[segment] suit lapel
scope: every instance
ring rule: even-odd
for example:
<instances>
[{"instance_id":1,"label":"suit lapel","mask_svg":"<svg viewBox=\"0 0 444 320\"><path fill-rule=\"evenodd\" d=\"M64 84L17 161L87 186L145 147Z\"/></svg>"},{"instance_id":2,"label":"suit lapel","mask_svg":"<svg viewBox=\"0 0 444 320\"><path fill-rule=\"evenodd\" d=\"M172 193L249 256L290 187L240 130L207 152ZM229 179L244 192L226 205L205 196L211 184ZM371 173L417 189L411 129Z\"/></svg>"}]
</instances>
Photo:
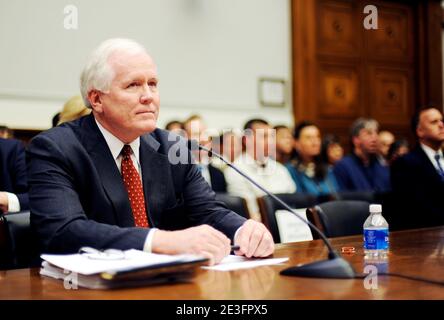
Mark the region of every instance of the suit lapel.
<instances>
[{"instance_id":1,"label":"suit lapel","mask_svg":"<svg viewBox=\"0 0 444 320\"><path fill-rule=\"evenodd\" d=\"M144 192L148 214L150 226L154 227L158 225L160 220L160 215L168 199L168 193L171 189L169 175L169 164L167 156L157 152L160 144L151 134L141 136L140 143L140 159Z\"/></svg>"},{"instance_id":2,"label":"suit lapel","mask_svg":"<svg viewBox=\"0 0 444 320\"><path fill-rule=\"evenodd\" d=\"M118 169L108 146L95 121L94 117L91 115L86 118L82 129L82 133L84 137L83 142L87 151L90 155L93 162L96 168L105 191L114 208L114 213L117 224L122 227L134 227L134 221L126 189L125 189L121 175Z\"/></svg>"},{"instance_id":3,"label":"suit lapel","mask_svg":"<svg viewBox=\"0 0 444 320\"><path fill-rule=\"evenodd\" d=\"M422 146L418 146L416 150L420 158L422 163L424 164L424 168L426 169L429 176L434 178L437 184L443 184L443 181L441 177L436 169L434 165L430 160L426 153L425 152L421 147Z\"/></svg>"}]
</instances>

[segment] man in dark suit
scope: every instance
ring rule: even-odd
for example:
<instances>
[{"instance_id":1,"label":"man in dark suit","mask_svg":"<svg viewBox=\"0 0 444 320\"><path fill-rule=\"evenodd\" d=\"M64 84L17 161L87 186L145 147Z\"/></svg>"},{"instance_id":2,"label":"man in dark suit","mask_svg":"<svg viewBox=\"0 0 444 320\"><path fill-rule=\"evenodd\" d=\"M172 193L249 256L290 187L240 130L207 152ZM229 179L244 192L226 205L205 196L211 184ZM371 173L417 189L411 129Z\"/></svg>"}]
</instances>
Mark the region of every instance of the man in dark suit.
<instances>
[{"instance_id":1,"label":"man in dark suit","mask_svg":"<svg viewBox=\"0 0 444 320\"><path fill-rule=\"evenodd\" d=\"M0 211L7 212L16 212L28 209L28 188L25 157L25 150L21 142L17 140L0 138Z\"/></svg>"},{"instance_id":2,"label":"man in dark suit","mask_svg":"<svg viewBox=\"0 0 444 320\"><path fill-rule=\"evenodd\" d=\"M444 224L444 163L443 154L441 149L444 141L444 130L443 117L441 111L437 108L433 106L428 106L420 109L414 116L412 120L412 128L417 138L418 142L416 148L406 155L396 160L393 164L391 170L391 177L396 206L391 209L397 224L402 228L415 228L435 226Z\"/></svg>"},{"instance_id":3,"label":"man in dark suit","mask_svg":"<svg viewBox=\"0 0 444 320\"><path fill-rule=\"evenodd\" d=\"M110 39L101 44L93 53L82 72L81 89L86 105L93 109L91 115L52 129L34 138L29 147L29 171L31 223L38 236L44 251L65 253L77 251L81 246L90 246L100 249L109 248L126 249L133 248L150 252L172 254L189 253L202 254L208 257L211 263L217 263L230 252L230 241L241 247L236 253L241 255L261 257L269 255L275 250L271 235L261 223L244 219L215 200L215 195L194 164L178 162L176 150L187 150L185 159L190 157L184 140L173 134L156 128L159 106L158 79L156 65L140 44L128 39Z\"/></svg>"}]
</instances>

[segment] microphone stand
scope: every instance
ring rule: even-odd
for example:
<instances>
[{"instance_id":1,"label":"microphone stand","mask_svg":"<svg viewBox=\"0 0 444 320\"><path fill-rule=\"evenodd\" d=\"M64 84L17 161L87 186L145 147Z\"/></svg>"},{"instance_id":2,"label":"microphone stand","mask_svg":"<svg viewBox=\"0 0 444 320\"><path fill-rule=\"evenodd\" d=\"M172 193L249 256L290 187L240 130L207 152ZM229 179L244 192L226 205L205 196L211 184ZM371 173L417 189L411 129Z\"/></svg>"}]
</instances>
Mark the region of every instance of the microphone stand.
<instances>
[{"instance_id":1,"label":"microphone stand","mask_svg":"<svg viewBox=\"0 0 444 320\"><path fill-rule=\"evenodd\" d=\"M356 277L356 273L350 264L340 256L340 254L334 250L330 242L324 234L314 225L309 221L304 219L287 204L276 196L267 190L232 164L221 155L203 146L192 140L188 140L188 145L190 150L194 150L199 149L207 152L209 157L215 156L250 182L281 205L284 209L290 212L302 221L310 226L320 237L328 249L328 259L288 268L280 272L282 275L303 277L322 278L326 278L351 279Z\"/></svg>"}]
</instances>

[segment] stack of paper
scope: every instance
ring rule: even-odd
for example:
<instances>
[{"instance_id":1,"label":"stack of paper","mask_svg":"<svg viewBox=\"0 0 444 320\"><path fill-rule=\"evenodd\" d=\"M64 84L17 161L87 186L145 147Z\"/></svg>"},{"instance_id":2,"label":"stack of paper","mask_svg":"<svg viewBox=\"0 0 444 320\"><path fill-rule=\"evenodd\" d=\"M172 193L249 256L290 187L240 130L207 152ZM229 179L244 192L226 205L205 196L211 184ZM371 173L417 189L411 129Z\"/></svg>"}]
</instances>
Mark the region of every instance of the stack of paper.
<instances>
[{"instance_id":1,"label":"stack of paper","mask_svg":"<svg viewBox=\"0 0 444 320\"><path fill-rule=\"evenodd\" d=\"M70 282L71 285L76 285L89 288L100 289L128 286L135 286L162 282L179 281L189 277L193 274L196 268L204 264L208 260L200 256L188 255L164 255L149 253L132 249L123 252L124 254L121 258L113 260L105 259L93 259L89 256L84 254L56 255L44 254L40 257L44 260L39 274Z\"/></svg>"}]
</instances>

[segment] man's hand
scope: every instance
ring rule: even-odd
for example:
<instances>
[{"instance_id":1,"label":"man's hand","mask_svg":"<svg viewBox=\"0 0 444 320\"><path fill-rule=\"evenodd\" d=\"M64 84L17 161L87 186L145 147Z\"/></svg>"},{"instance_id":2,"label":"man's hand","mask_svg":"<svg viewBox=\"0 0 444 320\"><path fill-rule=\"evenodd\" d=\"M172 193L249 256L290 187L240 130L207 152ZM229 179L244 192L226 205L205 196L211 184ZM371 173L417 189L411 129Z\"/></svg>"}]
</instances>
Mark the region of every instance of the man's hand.
<instances>
[{"instance_id":1,"label":"man's hand","mask_svg":"<svg viewBox=\"0 0 444 320\"><path fill-rule=\"evenodd\" d=\"M8 212L9 208L9 204L8 199L6 192L0 192L0 210L4 212Z\"/></svg>"},{"instance_id":2,"label":"man's hand","mask_svg":"<svg viewBox=\"0 0 444 320\"><path fill-rule=\"evenodd\" d=\"M152 244L152 252L156 253L173 254L181 254L186 253L202 255L210 259L209 264L212 265L219 262L231 252L230 241L224 234L208 225L203 225L196 227L188 228L184 230L176 231L170 231L156 230L153 237Z\"/></svg>"},{"instance_id":3,"label":"man's hand","mask_svg":"<svg viewBox=\"0 0 444 320\"><path fill-rule=\"evenodd\" d=\"M250 219L246 221L236 235L234 243L240 246L239 250L234 253L237 255L244 255L249 258L252 257L266 257L270 255L274 252L274 242L271 234L263 224L256 221Z\"/></svg>"}]
</instances>

